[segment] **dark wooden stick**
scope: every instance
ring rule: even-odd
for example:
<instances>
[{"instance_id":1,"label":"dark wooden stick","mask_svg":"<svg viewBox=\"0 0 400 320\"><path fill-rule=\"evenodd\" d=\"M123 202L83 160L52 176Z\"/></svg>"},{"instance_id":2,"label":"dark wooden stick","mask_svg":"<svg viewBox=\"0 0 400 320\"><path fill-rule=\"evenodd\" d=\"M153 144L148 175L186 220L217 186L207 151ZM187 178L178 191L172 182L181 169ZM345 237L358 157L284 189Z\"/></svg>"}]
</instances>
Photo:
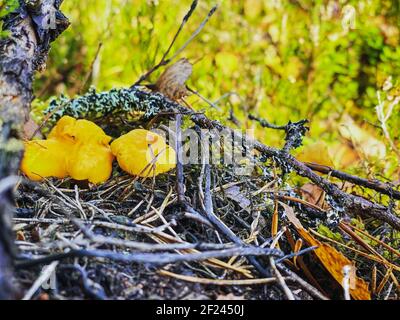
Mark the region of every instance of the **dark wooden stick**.
<instances>
[{"instance_id":1,"label":"dark wooden stick","mask_svg":"<svg viewBox=\"0 0 400 320\"><path fill-rule=\"evenodd\" d=\"M248 118L251 120L257 121L262 127L271 129L280 130L286 130L287 126L288 125L276 125L271 123L266 120L255 116L249 113Z\"/></svg>"},{"instance_id":2,"label":"dark wooden stick","mask_svg":"<svg viewBox=\"0 0 400 320\"><path fill-rule=\"evenodd\" d=\"M81 257L104 258L116 261L132 263L136 263L156 265L163 265L171 263L198 261L202 261L213 258L222 258L236 256L273 256L278 258L282 257L282 252L276 249L264 248L253 246L240 246L227 249L207 251L192 254L170 253L134 253L130 254L122 253L106 250L72 250L68 252L51 255L45 257L20 261L16 263L16 268L26 268L48 263L55 261L73 257Z\"/></svg>"},{"instance_id":3,"label":"dark wooden stick","mask_svg":"<svg viewBox=\"0 0 400 320\"><path fill-rule=\"evenodd\" d=\"M178 198L178 202L182 205L184 205L186 201L185 198L184 172L183 168L182 151L182 115L178 113L175 117L176 122L175 124L176 134L175 139L176 161L176 189Z\"/></svg>"},{"instance_id":4,"label":"dark wooden stick","mask_svg":"<svg viewBox=\"0 0 400 320\"><path fill-rule=\"evenodd\" d=\"M388 184L378 180L372 180L366 179L343 172L335 169L331 167L314 163L305 162L304 164L309 168L313 170L321 173L328 174L333 177L337 178L341 180L350 182L359 186L365 187L376 191L382 194L387 195L396 200L400 200L400 192L394 189Z\"/></svg>"}]
</instances>

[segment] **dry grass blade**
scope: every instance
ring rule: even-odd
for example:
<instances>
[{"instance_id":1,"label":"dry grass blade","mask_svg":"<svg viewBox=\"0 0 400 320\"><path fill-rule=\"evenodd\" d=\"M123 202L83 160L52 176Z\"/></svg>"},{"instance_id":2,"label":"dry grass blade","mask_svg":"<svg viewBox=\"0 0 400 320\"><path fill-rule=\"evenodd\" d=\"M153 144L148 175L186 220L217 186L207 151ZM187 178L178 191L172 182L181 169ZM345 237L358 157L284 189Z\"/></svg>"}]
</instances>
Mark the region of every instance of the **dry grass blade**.
<instances>
[{"instance_id":1,"label":"dry grass blade","mask_svg":"<svg viewBox=\"0 0 400 320\"><path fill-rule=\"evenodd\" d=\"M239 286L260 285L274 283L276 283L277 279L273 277L269 278L247 279L232 280L222 279L211 279L189 276L173 273L169 271L165 270L159 270L158 273L162 275L172 277L184 281L203 284L222 286Z\"/></svg>"},{"instance_id":2,"label":"dry grass blade","mask_svg":"<svg viewBox=\"0 0 400 320\"><path fill-rule=\"evenodd\" d=\"M392 271L392 269L388 268L386 273L378 287L376 291L377 294L380 294L384 287L388 281L391 275Z\"/></svg>"},{"instance_id":3,"label":"dry grass blade","mask_svg":"<svg viewBox=\"0 0 400 320\"><path fill-rule=\"evenodd\" d=\"M342 224L355 230L359 232L363 235L369 238L378 243L384 247L392 253L400 257L400 252L387 244L381 240L371 235L363 230L360 229L353 225L342 222Z\"/></svg>"}]
</instances>

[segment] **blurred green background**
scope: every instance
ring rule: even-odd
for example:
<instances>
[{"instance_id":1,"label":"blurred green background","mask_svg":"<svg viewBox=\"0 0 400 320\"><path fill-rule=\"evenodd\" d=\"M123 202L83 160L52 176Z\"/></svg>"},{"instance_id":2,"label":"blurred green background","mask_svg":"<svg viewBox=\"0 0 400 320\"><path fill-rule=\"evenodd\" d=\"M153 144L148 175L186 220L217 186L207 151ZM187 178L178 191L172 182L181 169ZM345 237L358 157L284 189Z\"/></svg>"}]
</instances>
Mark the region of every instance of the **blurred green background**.
<instances>
[{"instance_id":1,"label":"blurred green background","mask_svg":"<svg viewBox=\"0 0 400 320\"><path fill-rule=\"evenodd\" d=\"M396 0L323 1L295 0L227 0L219 2L219 9L200 34L179 57L187 57L194 65L194 72L188 84L210 100L218 102L222 112L212 110L195 95L188 99L195 109L206 110L209 115L235 127L227 118L232 108L241 128L254 128L256 137L268 144L282 146L282 133L259 127L246 119L251 112L278 125L308 117L311 129L305 141L305 146L298 151L302 160L320 162L356 173L395 181L399 181L399 132L400 122L398 101L399 91L400 59L399 33L400 27L400 2ZM45 100L63 93L72 97L85 91L91 84L101 90L131 85L143 73L157 63L169 45L191 3L190 0L175 1L171 0L64 0L63 11L71 20L71 27L53 44L47 70L39 76L35 84L37 111ZM216 1L199 1L199 6L178 39L172 53L190 37ZM159 69L150 80L154 82L163 69Z\"/></svg>"}]
</instances>

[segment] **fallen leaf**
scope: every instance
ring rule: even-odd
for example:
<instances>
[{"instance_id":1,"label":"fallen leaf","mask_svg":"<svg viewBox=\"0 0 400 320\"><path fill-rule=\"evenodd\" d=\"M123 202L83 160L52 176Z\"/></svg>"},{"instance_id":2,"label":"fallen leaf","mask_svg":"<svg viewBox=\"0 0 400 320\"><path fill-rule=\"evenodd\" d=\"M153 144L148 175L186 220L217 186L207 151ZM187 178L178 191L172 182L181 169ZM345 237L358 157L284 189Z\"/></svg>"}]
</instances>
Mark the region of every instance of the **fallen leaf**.
<instances>
[{"instance_id":1,"label":"fallen leaf","mask_svg":"<svg viewBox=\"0 0 400 320\"><path fill-rule=\"evenodd\" d=\"M281 202L280 203L284 209L287 217L290 222L294 225L296 229L300 230L300 229L304 230L304 229L299 219L297 218L295 213L293 209L289 206Z\"/></svg>"},{"instance_id":2,"label":"fallen leaf","mask_svg":"<svg viewBox=\"0 0 400 320\"><path fill-rule=\"evenodd\" d=\"M344 276L343 269L346 266L351 266L350 281L350 293L354 300L371 300L371 295L368 289L368 284L362 279L356 276L356 268L354 263L333 247L327 244L321 242L313 237L302 225L296 216L294 210L290 207L283 203L281 203L289 220L295 227L302 238L311 246L317 246L318 248L314 250L315 255L326 269L339 284L343 287L343 280Z\"/></svg>"},{"instance_id":3,"label":"fallen leaf","mask_svg":"<svg viewBox=\"0 0 400 320\"><path fill-rule=\"evenodd\" d=\"M324 294L324 295L328 296L327 294L314 277L304 261L303 257L302 255L294 257L296 258L296 262L298 265L297 267L301 269L304 274L313 286L314 286ZM288 241L293 252L294 252L296 247L296 243L288 227L285 231L285 234ZM293 264L294 268L295 267L297 265Z\"/></svg>"},{"instance_id":4,"label":"fallen leaf","mask_svg":"<svg viewBox=\"0 0 400 320\"><path fill-rule=\"evenodd\" d=\"M362 279L356 276L356 268L353 262L346 257L341 253L331 246L327 244L321 242L317 240L312 236L307 231L303 229L300 233L303 239L313 246L319 246L314 252L318 258L327 270L340 285L343 286L343 276L344 278L343 268L348 265L351 266L350 289L350 293L353 298L357 300L370 300L371 298L370 293L368 289L368 284Z\"/></svg>"},{"instance_id":5,"label":"fallen leaf","mask_svg":"<svg viewBox=\"0 0 400 320\"><path fill-rule=\"evenodd\" d=\"M191 63L185 58L182 58L172 65L165 70L159 78L155 85L155 90L161 93L168 98L175 101L180 99L189 94L188 93L185 83L192 73L193 67Z\"/></svg>"},{"instance_id":6,"label":"fallen leaf","mask_svg":"<svg viewBox=\"0 0 400 320\"><path fill-rule=\"evenodd\" d=\"M299 190L301 195L304 200L310 203L318 206L322 208L323 209L328 209L329 207L325 200L324 199L324 192L321 188L314 184L310 183L305 183Z\"/></svg>"},{"instance_id":7,"label":"fallen leaf","mask_svg":"<svg viewBox=\"0 0 400 320\"><path fill-rule=\"evenodd\" d=\"M271 229L271 233L272 237L275 237L278 232L279 217L278 212L278 204L276 200L274 203L274 212L272 218Z\"/></svg>"}]
</instances>

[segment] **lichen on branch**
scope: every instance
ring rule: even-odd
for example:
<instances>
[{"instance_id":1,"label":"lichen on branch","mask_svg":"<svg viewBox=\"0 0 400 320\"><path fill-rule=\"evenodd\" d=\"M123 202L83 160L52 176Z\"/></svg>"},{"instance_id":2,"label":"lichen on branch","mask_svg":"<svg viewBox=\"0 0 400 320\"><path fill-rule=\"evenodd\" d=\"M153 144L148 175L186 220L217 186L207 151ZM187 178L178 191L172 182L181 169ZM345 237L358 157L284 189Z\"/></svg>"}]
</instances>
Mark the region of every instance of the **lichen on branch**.
<instances>
[{"instance_id":1,"label":"lichen on branch","mask_svg":"<svg viewBox=\"0 0 400 320\"><path fill-rule=\"evenodd\" d=\"M92 86L87 93L74 99L70 99L65 96L52 100L49 106L44 113L50 115L49 121L55 121L65 115L71 116L75 118L83 118L92 120L98 118L114 114L134 112L143 112L143 118L148 119L156 115L165 108L165 98L160 94L149 94L142 91L135 87L130 89L122 88L116 88L106 92L98 92Z\"/></svg>"}]
</instances>

